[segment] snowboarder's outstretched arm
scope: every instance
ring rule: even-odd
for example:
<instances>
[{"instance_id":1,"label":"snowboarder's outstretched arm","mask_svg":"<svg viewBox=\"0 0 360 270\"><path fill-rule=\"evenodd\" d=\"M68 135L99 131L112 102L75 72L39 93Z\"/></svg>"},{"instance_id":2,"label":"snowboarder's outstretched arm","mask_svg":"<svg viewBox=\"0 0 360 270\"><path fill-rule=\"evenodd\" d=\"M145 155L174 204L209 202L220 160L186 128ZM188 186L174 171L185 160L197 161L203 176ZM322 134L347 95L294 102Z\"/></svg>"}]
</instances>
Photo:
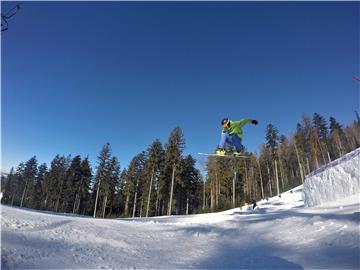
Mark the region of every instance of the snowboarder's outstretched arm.
<instances>
[{"instance_id":1,"label":"snowboarder's outstretched arm","mask_svg":"<svg viewBox=\"0 0 360 270\"><path fill-rule=\"evenodd\" d=\"M240 128L248 124L253 124L257 125L258 123L258 121L256 120L245 118L242 119L238 121L235 121L235 122Z\"/></svg>"}]
</instances>

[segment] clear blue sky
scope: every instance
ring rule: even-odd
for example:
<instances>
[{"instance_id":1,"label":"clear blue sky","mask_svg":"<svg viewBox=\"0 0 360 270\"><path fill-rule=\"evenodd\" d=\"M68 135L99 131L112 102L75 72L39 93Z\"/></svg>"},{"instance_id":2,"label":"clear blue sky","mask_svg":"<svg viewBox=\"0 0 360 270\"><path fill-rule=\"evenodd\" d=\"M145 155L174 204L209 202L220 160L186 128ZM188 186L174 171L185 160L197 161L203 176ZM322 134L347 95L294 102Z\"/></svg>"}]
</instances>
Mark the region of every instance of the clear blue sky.
<instances>
[{"instance_id":1,"label":"clear blue sky","mask_svg":"<svg viewBox=\"0 0 360 270\"><path fill-rule=\"evenodd\" d=\"M185 154L214 151L220 136L220 120L227 116L234 120L247 117L259 120L259 126L246 126L243 144L251 151L257 151L264 140L266 124L273 123L285 136L293 132L303 113L311 115L316 111L326 117L335 116L341 124L350 124L355 118L354 110L359 110L359 84L351 78L359 74L359 2L336 3L332 2L267 3L230 2L226 3L207 2L157 2L152 3L132 2L37 2L29 3L25 2L18 13L9 20L9 30L2 33L2 104L2 164L5 171L36 154L39 161L49 163L56 154L89 156L94 169L97 154L106 142L110 142L114 154L120 159L122 169L128 165L130 159L158 138L165 143L171 130L178 125L183 129L186 140ZM2 2L3 12L14 6L15 2Z\"/></svg>"}]
</instances>

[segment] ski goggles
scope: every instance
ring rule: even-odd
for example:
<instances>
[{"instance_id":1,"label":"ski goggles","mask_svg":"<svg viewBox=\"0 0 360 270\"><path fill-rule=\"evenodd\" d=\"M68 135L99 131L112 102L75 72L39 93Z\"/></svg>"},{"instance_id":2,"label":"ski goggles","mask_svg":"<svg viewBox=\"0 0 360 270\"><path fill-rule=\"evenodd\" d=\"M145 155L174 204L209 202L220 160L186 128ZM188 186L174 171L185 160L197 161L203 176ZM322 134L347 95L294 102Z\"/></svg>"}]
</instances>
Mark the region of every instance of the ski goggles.
<instances>
[{"instance_id":1,"label":"ski goggles","mask_svg":"<svg viewBox=\"0 0 360 270\"><path fill-rule=\"evenodd\" d=\"M228 120L224 122L222 126L224 128L225 128L229 127L230 121L231 120Z\"/></svg>"}]
</instances>

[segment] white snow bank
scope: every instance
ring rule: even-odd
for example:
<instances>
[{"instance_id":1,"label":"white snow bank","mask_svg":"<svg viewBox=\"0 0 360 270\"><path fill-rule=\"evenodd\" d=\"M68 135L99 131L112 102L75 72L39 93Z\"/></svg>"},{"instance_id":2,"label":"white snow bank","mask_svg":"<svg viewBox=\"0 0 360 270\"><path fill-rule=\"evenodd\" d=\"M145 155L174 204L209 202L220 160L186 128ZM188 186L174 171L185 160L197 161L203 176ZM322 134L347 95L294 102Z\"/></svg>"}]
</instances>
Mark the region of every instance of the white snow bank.
<instances>
[{"instance_id":1,"label":"white snow bank","mask_svg":"<svg viewBox=\"0 0 360 270\"><path fill-rule=\"evenodd\" d=\"M250 205L221 212L197 215L120 219L97 219L72 215L22 209L13 207L1 206L1 269L300 269L360 269L359 251L360 246L359 237L360 206L359 195L359 170L360 148L322 168L307 177L304 187L300 186L269 199L260 201L255 209ZM304 195L307 203L323 203L319 207L304 208Z\"/></svg>"},{"instance_id":2,"label":"white snow bank","mask_svg":"<svg viewBox=\"0 0 360 270\"><path fill-rule=\"evenodd\" d=\"M266 199L262 200L258 202L258 211L265 212L277 211L286 210L297 207L302 207L304 206L303 195L303 185L301 185L281 194L280 196L275 196L266 200Z\"/></svg>"},{"instance_id":3,"label":"white snow bank","mask_svg":"<svg viewBox=\"0 0 360 270\"><path fill-rule=\"evenodd\" d=\"M307 208L325 203L330 202L360 193L360 171L359 167L360 163L360 148L355 150L332 162L322 167L310 174L306 177L303 190L304 192L304 204Z\"/></svg>"},{"instance_id":4,"label":"white snow bank","mask_svg":"<svg viewBox=\"0 0 360 270\"><path fill-rule=\"evenodd\" d=\"M259 207L253 210L251 206L210 214L124 219L98 219L49 213L6 206L1 206L1 269L8 269L300 269L360 269L359 252L359 204L356 195L334 203L312 208L303 208L302 187L300 186L273 198L258 202Z\"/></svg>"}]
</instances>

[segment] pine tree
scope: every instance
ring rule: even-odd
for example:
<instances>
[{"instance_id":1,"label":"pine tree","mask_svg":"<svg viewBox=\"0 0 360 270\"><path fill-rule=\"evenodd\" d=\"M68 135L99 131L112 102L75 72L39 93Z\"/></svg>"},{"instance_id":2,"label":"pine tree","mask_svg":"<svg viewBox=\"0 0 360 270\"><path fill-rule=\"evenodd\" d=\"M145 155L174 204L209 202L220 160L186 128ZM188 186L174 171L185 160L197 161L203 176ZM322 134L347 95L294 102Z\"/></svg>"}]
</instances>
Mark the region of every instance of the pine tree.
<instances>
[{"instance_id":1,"label":"pine tree","mask_svg":"<svg viewBox=\"0 0 360 270\"><path fill-rule=\"evenodd\" d=\"M72 200L73 194L75 193L73 190L73 185L72 181L71 170L70 170L73 158L69 154L65 159L65 178L60 190L59 198L60 198L58 205L58 210L56 211L65 212L71 212L72 208L68 205L71 205L70 200Z\"/></svg>"},{"instance_id":2,"label":"pine tree","mask_svg":"<svg viewBox=\"0 0 360 270\"><path fill-rule=\"evenodd\" d=\"M199 208L200 202L199 198L202 190L202 186L200 173L195 167L196 160L190 155L189 155L181 160L179 168L179 179L177 183L176 196L175 194L176 202L176 214L188 214L194 212L194 206Z\"/></svg>"},{"instance_id":3,"label":"pine tree","mask_svg":"<svg viewBox=\"0 0 360 270\"><path fill-rule=\"evenodd\" d=\"M261 169L263 179L264 191L266 195L271 197L273 196L274 186L275 180L271 170L272 170L272 160L273 160L271 151L266 145L262 145L260 153L259 161Z\"/></svg>"},{"instance_id":4,"label":"pine tree","mask_svg":"<svg viewBox=\"0 0 360 270\"><path fill-rule=\"evenodd\" d=\"M47 194L45 202L45 208L49 210L58 212L60 204L62 204L64 200L64 191L65 183L67 175L67 161L65 157L57 155L52 161L48 177L46 181L45 187L47 191Z\"/></svg>"},{"instance_id":5,"label":"pine tree","mask_svg":"<svg viewBox=\"0 0 360 270\"><path fill-rule=\"evenodd\" d=\"M318 160L319 160L323 161L321 163L323 164L327 163L328 159L327 157L328 155L328 139L329 133L327 125L327 123L324 117L316 113L315 113L313 117L313 125L316 130L318 134L318 138L317 142L314 142L314 149L315 153L314 154L316 158L316 163L319 163Z\"/></svg>"},{"instance_id":6,"label":"pine tree","mask_svg":"<svg viewBox=\"0 0 360 270\"><path fill-rule=\"evenodd\" d=\"M13 167L12 167L8 176L4 179L5 183L3 190L2 188L3 196L1 202L5 204L12 205L12 200L14 199L16 191L17 184L16 181L15 171Z\"/></svg>"},{"instance_id":7,"label":"pine tree","mask_svg":"<svg viewBox=\"0 0 360 270\"><path fill-rule=\"evenodd\" d=\"M303 115L302 121L300 125L300 128L297 133L301 133L299 134L301 137L301 142L299 146L303 151L301 151L305 154L305 158L308 159L311 157L311 153L312 135L313 130L312 128L312 124L309 116L305 115Z\"/></svg>"},{"instance_id":8,"label":"pine tree","mask_svg":"<svg viewBox=\"0 0 360 270\"><path fill-rule=\"evenodd\" d=\"M111 159L110 164L110 169L109 167L110 172L110 176L109 195L108 204L110 211L109 215L111 215L115 206L115 203L116 189L119 185L120 179L120 175L121 171L120 168L120 164L117 158L118 157L113 156Z\"/></svg>"},{"instance_id":9,"label":"pine tree","mask_svg":"<svg viewBox=\"0 0 360 270\"><path fill-rule=\"evenodd\" d=\"M337 121L334 117L330 117L329 122L330 120L330 143L332 146L332 155L335 159L343 155L349 151L351 149L349 149L345 133L344 134L343 128Z\"/></svg>"},{"instance_id":10,"label":"pine tree","mask_svg":"<svg viewBox=\"0 0 360 270\"><path fill-rule=\"evenodd\" d=\"M212 157L208 157L207 162L203 165L207 170L207 177L211 187L210 188L210 206L211 212L213 212L219 209L219 194L220 196L219 187L221 182L220 181L218 174L218 170L216 158Z\"/></svg>"},{"instance_id":11,"label":"pine tree","mask_svg":"<svg viewBox=\"0 0 360 270\"><path fill-rule=\"evenodd\" d=\"M3 203L4 199L3 201L5 190L6 180L7 176L1 173L0 180L0 198Z\"/></svg>"},{"instance_id":12,"label":"pine tree","mask_svg":"<svg viewBox=\"0 0 360 270\"><path fill-rule=\"evenodd\" d=\"M164 165L159 182L159 208L161 215L166 214L171 214L170 211L173 203L172 198L175 186L176 169L179 164L183 150L185 145L185 141L183 133L180 127L176 127L171 133L168 140L167 144L165 146L165 154Z\"/></svg>"},{"instance_id":13,"label":"pine tree","mask_svg":"<svg viewBox=\"0 0 360 270\"><path fill-rule=\"evenodd\" d=\"M330 120L330 133L334 133L337 130L342 131L342 125L340 125L334 117L330 117L329 122Z\"/></svg>"},{"instance_id":14,"label":"pine tree","mask_svg":"<svg viewBox=\"0 0 360 270\"><path fill-rule=\"evenodd\" d=\"M276 186L277 194L278 196L280 192L279 184L278 169L277 159L278 161L278 146L279 140L278 129L271 124L269 124L268 126L267 124L266 135L266 145L269 150L270 150L272 157L272 162L270 172L272 169L272 172L274 176Z\"/></svg>"},{"instance_id":15,"label":"pine tree","mask_svg":"<svg viewBox=\"0 0 360 270\"><path fill-rule=\"evenodd\" d=\"M318 128L318 137L320 141L326 141L328 138L328 130L327 123L324 117L317 113L314 113L313 120L313 126Z\"/></svg>"},{"instance_id":16,"label":"pine tree","mask_svg":"<svg viewBox=\"0 0 360 270\"><path fill-rule=\"evenodd\" d=\"M125 205L125 217L130 215L134 217L139 213L140 213L139 208L139 198L141 198L143 187L146 182L145 172L145 168L146 158L145 152L142 152L134 157L131 161L129 166L127 170L126 181L124 189L124 194L126 198Z\"/></svg>"},{"instance_id":17,"label":"pine tree","mask_svg":"<svg viewBox=\"0 0 360 270\"><path fill-rule=\"evenodd\" d=\"M158 182L164 163L164 150L162 145L159 140L155 140L149 147L147 150L146 174L145 176L147 180L144 192L144 199L146 207L145 212L145 216L147 217L151 215L155 214L158 203L157 190L158 192Z\"/></svg>"},{"instance_id":18,"label":"pine tree","mask_svg":"<svg viewBox=\"0 0 360 270\"><path fill-rule=\"evenodd\" d=\"M93 217L97 217L97 211L100 210L101 212L105 212L103 210L106 198L109 192L109 185L111 172L109 166L110 165L111 153L110 145L108 142L102 149L98 157L98 165L95 180L94 190L93 195L95 195L95 201Z\"/></svg>"},{"instance_id":19,"label":"pine tree","mask_svg":"<svg viewBox=\"0 0 360 270\"><path fill-rule=\"evenodd\" d=\"M271 152L274 158L276 157L278 146L279 140L278 129L271 124L268 124L266 128L266 145Z\"/></svg>"},{"instance_id":20,"label":"pine tree","mask_svg":"<svg viewBox=\"0 0 360 270\"><path fill-rule=\"evenodd\" d=\"M24 176L24 186L21 200L20 205L20 207L26 206L29 207L29 203L31 199L34 194L34 188L35 180L37 173L37 161L36 156L34 156L25 163L23 178Z\"/></svg>"},{"instance_id":21,"label":"pine tree","mask_svg":"<svg viewBox=\"0 0 360 270\"><path fill-rule=\"evenodd\" d=\"M66 176L66 180L63 191L64 194L63 199L62 207L62 211L69 213L74 213L75 205L78 199L79 193L80 192L81 176L82 172L81 171L81 157L78 155L71 160L70 165L67 171Z\"/></svg>"},{"instance_id":22,"label":"pine tree","mask_svg":"<svg viewBox=\"0 0 360 270\"><path fill-rule=\"evenodd\" d=\"M312 157L313 137L313 129L311 121L309 116L305 115L303 115L302 120L297 126L297 130L294 136L295 140L294 144L295 143L294 147L296 146L299 157L299 160L303 171L307 173L310 173L310 162Z\"/></svg>"},{"instance_id":23,"label":"pine tree","mask_svg":"<svg viewBox=\"0 0 360 270\"><path fill-rule=\"evenodd\" d=\"M288 139L283 135L280 136L280 141L278 154L279 158L279 166L281 177L282 184L282 188L283 190L287 190L289 181L289 173L287 167L291 167L290 166L294 161L291 156L291 150L292 148Z\"/></svg>"},{"instance_id":24,"label":"pine tree","mask_svg":"<svg viewBox=\"0 0 360 270\"><path fill-rule=\"evenodd\" d=\"M15 186L15 190L14 195L12 199L11 205L13 205L20 206L21 202L22 195L24 188L24 176L25 164L22 162L17 166L14 178Z\"/></svg>"},{"instance_id":25,"label":"pine tree","mask_svg":"<svg viewBox=\"0 0 360 270\"><path fill-rule=\"evenodd\" d=\"M36 209L41 209L44 199L43 186L48 173L48 169L46 163L42 163L38 168L38 172L35 183L34 188L34 192L32 204L32 207Z\"/></svg>"},{"instance_id":26,"label":"pine tree","mask_svg":"<svg viewBox=\"0 0 360 270\"><path fill-rule=\"evenodd\" d=\"M210 193L210 204L209 203L207 198L203 203L203 212L210 205L210 207L211 211L215 211L217 209L224 210L233 207L233 189L234 173L239 169L238 166L234 166L234 162L229 159L219 159L215 157L209 157L207 165L207 179L205 187L205 199Z\"/></svg>"},{"instance_id":27,"label":"pine tree","mask_svg":"<svg viewBox=\"0 0 360 270\"><path fill-rule=\"evenodd\" d=\"M126 184L126 180L127 170L125 169L123 169L120 174L119 179L116 186L115 185L115 190L113 206L113 214L114 212L117 216L121 216L124 214L125 202L125 195L124 188Z\"/></svg>"},{"instance_id":28,"label":"pine tree","mask_svg":"<svg viewBox=\"0 0 360 270\"><path fill-rule=\"evenodd\" d=\"M49 209L49 200L51 200L51 186L52 182L51 178L54 174L53 167L54 158L53 160L50 166L51 166L48 172L44 178L43 184L42 187L43 196L44 198L42 203L40 207L42 208L40 209Z\"/></svg>"},{"instance_id":29,"label":"pine tree","mask_svg":"<svg viewBox=\"0 0 360 270\"><path fill-rule=\"evenodd\" d=\"M80 187L77 204L76 203L75 213L86 214L91 214L89 210L93 207L89 204L91 203L90 192L90 187L93 175L92 174L92 170L90 166L89 159L87 156L82 162L81 165L81 182Z\"/></svg>"},{"instance_id":30,"label":"pine tree","mask_svg":"<svg viewBox=\"0 0 360 270\"><path fill-rule=\"evenodd\" d=\"M351 151L355 149L360 147L360 124L359 124L355 121L352 125L345 127L344 132L348 142L349 146L349 151Z\"/></svg>"}]
</instances>

